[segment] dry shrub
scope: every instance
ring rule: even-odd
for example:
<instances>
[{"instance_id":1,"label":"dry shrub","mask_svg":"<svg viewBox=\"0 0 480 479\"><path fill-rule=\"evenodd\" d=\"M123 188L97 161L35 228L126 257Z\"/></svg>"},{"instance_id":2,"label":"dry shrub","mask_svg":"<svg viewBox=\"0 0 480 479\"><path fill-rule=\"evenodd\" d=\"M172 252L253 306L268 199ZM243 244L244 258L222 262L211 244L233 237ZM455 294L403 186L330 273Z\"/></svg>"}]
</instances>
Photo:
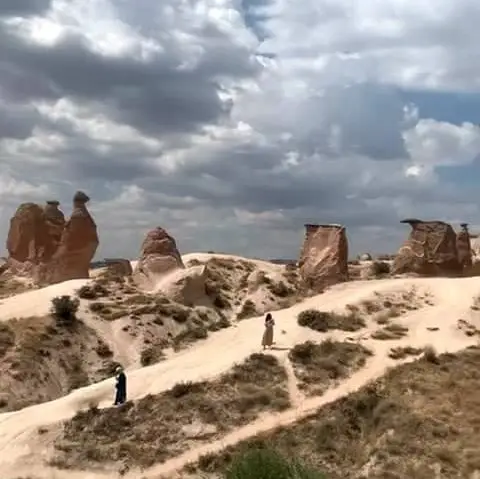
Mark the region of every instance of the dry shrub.
<instances>
[{"instance_id":1,"label":"dry shrub","mask_svg":"<svg viewBox=\"0 0 480 479\"><path fill-rule=\"evenodd\" d=\"M395 347L390 349L389 356L391 358L397 360L403 359L409 356L417 356L421 354L425 351L424 350L423 348L416 348L411 346L408 346L404 347Z\"/></svg>"},{"instance_id":2,"label":"dry shrub","mask_svg":"<svg viewBox=\"0 0 480 479\"><path fill-rule=\"evenodd\" d=\"M78 298L73 298L68 295L61 295L63 296L56 297L51 300L51 315L55 320L58 325L68 326L71 325L77 321L77 314L80 304Z\"/></svg>"},{"instance_id":3,"label":"dry shrub","mask_svg":"<svg viewBox=\"0 0 480 479\"><path fill-rule=\"evenodd\" d=\"M319 344L308 341L304 343L296 345L289 353L289 357L294 367L295 373L299 381L299 387L305 390L310 395L321 395L333 382L348 377L352 372L357 370L365 365L367 357L371 356L372 352L363 346L356 343L335 341L328 339Z\"/></svg>"},{"instance_id":4,"label":"dry shrub","mask_svg":"<svg viewBox=\"0 0 480 479\"><path fill-rule=\"evenodd\" d=\"M252 300L248 299L247 299L242 306L241 310L238 312L237 317L238 320L246 319L257 316L258 312L255 304Z\"/></svg>"},{"instance_id":5,"label":"dry shrub","mask_svg":"<svg viewBox=\"0 0 480 479\"><path fill-rule=\"evenodd\" d=\"M299 313L297 317L297 321L300 326L309 328L319 332L326 332L330 330L357 331L365 327L366 325L365 320L356 312L351 311L346 314L331 312L320 311L315 309L308 309Z\"/></svg>"},{"instance_id":6,"label":"dry shrub","mask_svg":"<svg viewBox=\"0 0 480 479\"><path fill-rule=\"evenodd\" d=\"M391 269L390 264L383 261L374 261L371 266L371 270L374 276L377 277L384 277L389 275L391 271Z\"/></svg>"}]
</instances>

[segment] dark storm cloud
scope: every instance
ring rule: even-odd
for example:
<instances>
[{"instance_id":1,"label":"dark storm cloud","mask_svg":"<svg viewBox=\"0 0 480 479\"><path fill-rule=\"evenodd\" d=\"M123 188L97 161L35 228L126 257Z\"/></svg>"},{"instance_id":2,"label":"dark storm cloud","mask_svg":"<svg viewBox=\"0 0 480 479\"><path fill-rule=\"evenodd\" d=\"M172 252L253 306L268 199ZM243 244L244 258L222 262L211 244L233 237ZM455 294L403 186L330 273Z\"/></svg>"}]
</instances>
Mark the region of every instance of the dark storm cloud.
<instances>
[{"instance_id":1,"label":"dark storm cloud","mask_svg":"<svg viewBox=\"0 0 480 479\"><path fill-rule=\"evenodd\" d=\"M19 16L26 16L39 14L49 9L51 4L51 0L0 0L0 17Z\"/></svg>"},{"instance_id":2,"label":"dark storm cloud","mask_svg":"<svg viewBox=\"0 0 480 479\"><path fill-rule=\"evenodd\" d=\"M150 63L131 58L105 57L91 51L83 38L77 35L66 35L53 47L42 46L17 37L5 25L0 32L0 87L9 98L25 101L42 98L49 99L71 97L80 101L90 101L111 114L114 118L152 134L185 133L196 131L204 124L215 123L229 113L230 104L221 100L218 94L220 88L214 79L218 76L229 75L239 78L254 75L258 70L258 65L243 52L220 45L204 56L196 68L192 70L180 70L180 52L171 51L171 56L157 55Z\"/></svg>"},{"instance_id":3,"label":"dark storm cloud","mask_svg":"<svg viewBox=\"0 0 480 479\"><path fill-rule=\"evenodd\" d=\"M62 177L73 180L71 181L93 179L105 181L116 181L131 182L140 180L147 177L156 177L159 173L158 168L151 164L147 158L141 156L142 150L141 145L137 144L123 145L116 145L109 151L103 152L96 148L94 143L85 143L82 145L79 141L72 144L70 143L67 148L57 153L58 165L56 168L62 170Z\"/></svg>"},{"instance_id":4,"label":"dark storm cloud","mask_svg":"<svg viewBox=\"0 0 480 479\"><path fill-rule=\"evenodd\" d=\"M0 140L5 138L20 139L25 139L30 137L35 126L43 121L37 111L30 107L12 105L0 102Z\"/></svg>"}]
</instances>

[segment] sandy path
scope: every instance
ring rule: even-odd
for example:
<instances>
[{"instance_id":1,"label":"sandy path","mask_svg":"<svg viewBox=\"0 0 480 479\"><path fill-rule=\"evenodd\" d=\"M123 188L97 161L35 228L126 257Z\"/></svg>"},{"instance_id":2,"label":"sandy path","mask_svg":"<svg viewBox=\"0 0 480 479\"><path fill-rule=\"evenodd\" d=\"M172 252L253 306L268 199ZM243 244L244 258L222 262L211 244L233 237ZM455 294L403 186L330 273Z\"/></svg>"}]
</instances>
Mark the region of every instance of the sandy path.
<instances>
[{"instance_id":1,"label":"sandy path","mask_svg":"<svg viewBox=\"0 0 480 479\"><path fill-rule=\"evenodd\" d=\"M268 430L280 424L288 424L326 403L362 386L365 382L382 374L387 366L394 363L386 357L391 346L403 345L422 346L432 343L439 352L456 351L476 342L457 329L457 319L468 317L473 297L480 293L480 278L450 279L433 279L405 279L358 282L339 285L323 295L308 299L303 303L275 313L277 331L284 330L285 334L276 336L277 345L286 348L309 339L320 339L321 335L306 328L300 328L296 322L296 314L307 308L335 309L371 297L374 292L387 292L407 289L414 285L429 289L435 297L436 305L409 313L398 320L412 328L409 337L396 341L375 341L368 339L362 343L375 350L375 354L368 366L338 387L329 391L322 397L297 402L297 407L279 415L266 417L234 432L223 439L207 446L216 450L262 431ZM77 411L93 402L104 408L112 403L113 380L108 380L73 392L67 396L51 402L37 405L12 413L0 415L0 478L5 479L18 477L21 465L36 476L48 478L89 479L113 478L118 476L89 472L65 473L42 467L41 456L47 448L34 439L38 427L47 426L72 417ZM239 323L234 327L216 333L193 348L175 355L167 361L131 372L129 376L129 399L136 399L166 390L181 380L187 381L212 378L226 371L250 354L259 350L259 344L263 330L263 322L260 317ZM181 456L156 467L141 476L149 477L171 472L209 450L206 446L187 452ZM328 335L340 338L350 337L359 338L366 336L364 330L357 333L337 333ZM9 302L17 304L16 297L5 301L1 308L7 311ZM284 359L288 351L280 350L272 353ZM441 329L433 333L426 329L434 326ZM132 479L140 476L133 472L126 476Z\"/></svg>"}]
</instances>

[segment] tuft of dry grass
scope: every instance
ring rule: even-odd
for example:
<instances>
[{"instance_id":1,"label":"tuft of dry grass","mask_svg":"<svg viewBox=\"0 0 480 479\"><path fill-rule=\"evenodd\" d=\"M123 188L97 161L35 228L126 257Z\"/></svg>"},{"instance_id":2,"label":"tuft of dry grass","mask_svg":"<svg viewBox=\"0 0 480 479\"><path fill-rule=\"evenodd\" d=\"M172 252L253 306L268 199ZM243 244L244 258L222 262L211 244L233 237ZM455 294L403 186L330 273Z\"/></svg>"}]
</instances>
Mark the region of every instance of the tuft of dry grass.
<instances>
[{"instance_id":1,"label":"tuft of dry grass","mask_svg":"<svg viewBox=\"0 0 480 479\"><path fill-rule=\"evenodd\" d=\"M58 467L91 468L93 463L125 462L130 466L147 467L179 454L189 447L217 438L236 427L246 424L258 417L261 412L284 410L290 406L285 370L274 356L254 353L244 363L237 365L229 372L212 382L180 383L162 394L148 396L135 403L129 402L122 407L101 410L94 408L79 413L64 425L63 435L54 443L58 454L52 463Z\"/></svg>"},{"instance_id":2,"label":"tuft of dry grass","mask_svg":"<svg viewBox=\"0 0 480 479\"><path fill-rule=\"evenodd\" d=\"M366 327L366 321L356 312L351 311L345 314L330 312L326 312L313 309L309 309L303 311L298 314L297 319L298 324L303 327L307 327L318 332L326 332L330 330L338 330L354 332Z\"/></svg>"},{"instance_id":3,"label":"tuft of dry grass","mask_svg":"<svg viewBox=\"0 0 480 479\"><path fill-rule=\"evenodd\" d=\"M434 362L425 356L415 361L392 369L381 379L363 387L359 391L325 406L314 415L287 427L280 428L271 433L259 435L234 447L228 448L219 455L210 455L189 468L201 473L224 474L237 454L253 449L268 448L309 463L316 469L324 471L329 479L359 478L380 479L431 479L438 476L439 470L443 479L474 478L480 469L480 395L477 390L480 379L480 347L471 347L457 354L445 354L438 356Z\"/></svg>"},{"instance_id":4,"label":"tuft of dry grass","mask_svg":"<svg viewBox=\"0 0 480 479\"><path fill-rule=\"evenodd\" d=\"M393 323L385 326L375 331L371 335L371 339L382 340L397 340L402 338L408 335L408 328L397 323Z\"/></svg>"},{"instance_id":5,"label":"tuft of dry grass","mask_svg":"<svg viewBox=\"0 0 480 479\"><path fill-rule=\"evenodd\" d=\"M346 378L353 372L361 368L365 365L367 358L373 354L370 350L357 343L335 341L328 339L318 344L308 341L304 343L296 345L289 353L289 358L294 368L295 374L299 382L299 388L303 390L309 395L322 395L334 382Z\"/></svg>"}]
</instances>

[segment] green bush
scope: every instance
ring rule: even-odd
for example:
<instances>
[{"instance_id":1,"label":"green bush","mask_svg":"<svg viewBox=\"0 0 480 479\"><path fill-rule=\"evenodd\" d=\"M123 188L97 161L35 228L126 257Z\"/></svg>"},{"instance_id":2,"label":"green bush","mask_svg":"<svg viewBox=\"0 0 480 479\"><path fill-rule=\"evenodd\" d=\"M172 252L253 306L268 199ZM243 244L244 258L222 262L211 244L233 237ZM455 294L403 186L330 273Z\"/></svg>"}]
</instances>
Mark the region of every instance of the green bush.
<instances>
[{"instance_id":1,"label":"green bush","mask_svg":"<svg viewBox=\"0 0 480 479\"><path fill-rule=\"evenodd\" d=\"M272 450L266 449L252 449L236 457L225 475L225 479L327 479L323 474L308 467L296 460L286 458Z\"/></svg>"},{"instance_id":2,"label":"green bush","mask_svg":"<svg viewBox=\"0 0 480 479\"><path fill-rule=\"evenodd\" d=\"M51 314L58 324L70 325L77 320L76 314L78 311L80 303L77 297L72 299L70 295L64 295L57 297L53 298L51 302Z\"/></svg>"}]
</instances>

